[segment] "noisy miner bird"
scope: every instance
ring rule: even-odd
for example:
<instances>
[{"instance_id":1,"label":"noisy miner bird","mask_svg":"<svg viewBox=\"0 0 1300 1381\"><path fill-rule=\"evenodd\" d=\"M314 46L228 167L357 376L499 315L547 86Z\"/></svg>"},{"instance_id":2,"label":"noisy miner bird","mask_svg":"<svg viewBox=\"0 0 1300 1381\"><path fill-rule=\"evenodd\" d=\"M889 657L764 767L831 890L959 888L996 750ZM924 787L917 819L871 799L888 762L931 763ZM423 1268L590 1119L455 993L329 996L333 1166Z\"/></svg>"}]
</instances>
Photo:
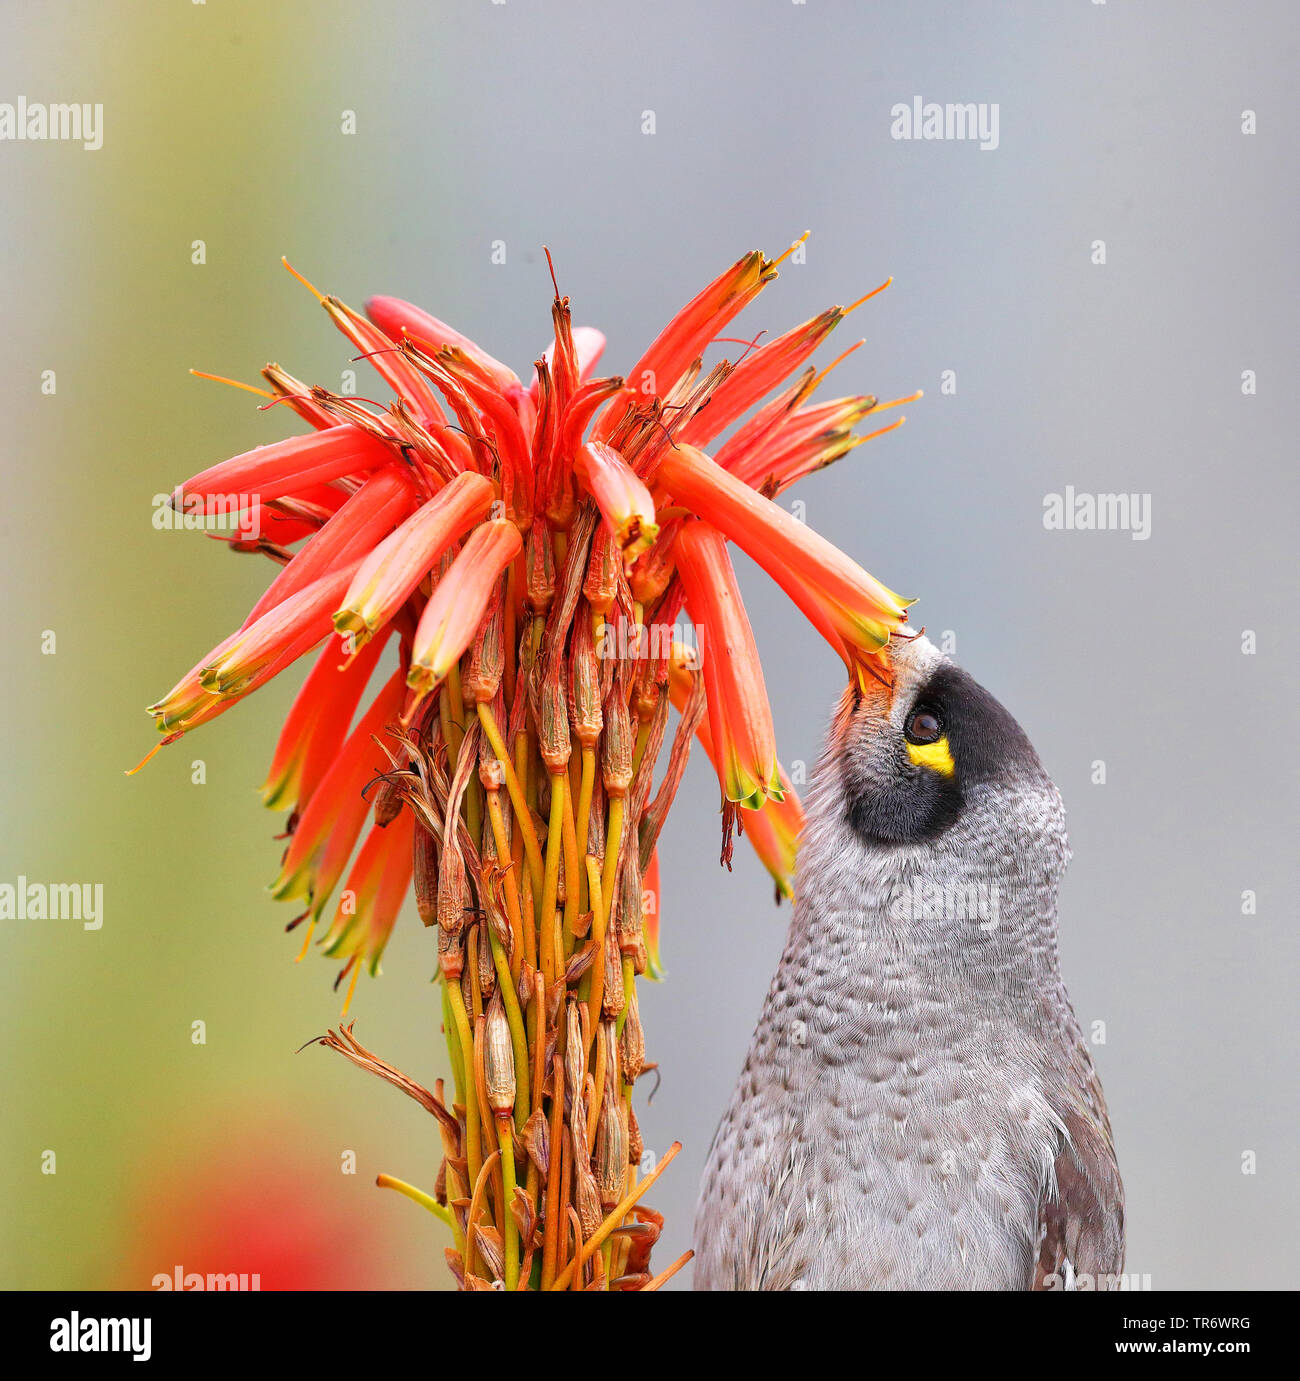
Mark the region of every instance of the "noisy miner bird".
<instances>
[{"instance_id":1,"label":"noisy miner bird","mask_svg":"<svg viewBox=\"0 0 1300 1381\"><path fill-rule=\"evenodd\" d=\"M1103 1094L1058 969L1056 892L1069 856L1062 800L1022 729L992 696L919 634L890 647L888 682L845 692L809 793L791 929L741 1076L711 1149L695 1223L696 1289L998 1289L1107 1288L1123 1268L1123 1195Z\"/></svg>"}]
</instances>

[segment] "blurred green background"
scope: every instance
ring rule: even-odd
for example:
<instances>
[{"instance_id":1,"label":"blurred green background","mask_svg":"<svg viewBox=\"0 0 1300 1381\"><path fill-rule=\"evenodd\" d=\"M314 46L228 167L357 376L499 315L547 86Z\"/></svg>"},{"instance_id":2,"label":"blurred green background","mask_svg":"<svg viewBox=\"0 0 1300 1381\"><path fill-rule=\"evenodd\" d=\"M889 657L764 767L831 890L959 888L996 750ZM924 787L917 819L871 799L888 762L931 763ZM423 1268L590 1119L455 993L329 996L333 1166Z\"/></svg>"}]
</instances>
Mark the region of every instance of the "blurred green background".
<instances>
[{"instance_id":1,"label":"blurred green background","mask_svg":"<svg viewBox=\"0 0 1300 1381\"><path fill-rule=\"evenodd\" d=\"M743 0L545 3L184 0L1 2L0 100L103 103L104 147L0 142L0 363L6 635L0 642L0 881L102 882L105 924L4 921L0 1285L146 1288L157 1271L264 1269L268 1283L445 1285L442 1230L410 1203L373 1188L381 1170L429 1186L437 1163L436 1130L417 1106L306 1041L338 1018L332 968L282 933L290 911L265 894L280 852L257 794L296 675L124 777L155 737L143 709L243 618L271 569L192 533L155 531L150 498L211 463L296 429L243 394L187 376L189 366L252 380L266 359L335 388L352 353L278 256L357 307L372 292L410 296L524 371L548 338L550 287L540 246L550 244L577 318L609 332L608 369L625 369L678 305L749 247L778 251L811 226L809 251L742 321L775 331L896 275L895 286L841 329L828 356L865 334L837 389L894 396L925 387L903 430L800 486L809 521L896 588L921 595L917 622L957 633L957 657L1020 718L1065 794L1075 855L1062 898L1062 966L1084 1028L1107 1023L1099 1061L1129 1197L1130 1269L1165 1287L1289 1283L1300 1188L1294 1069L1295 999L1294 543L1294 72L1299 26L1290 0L1153 0L1146 4ZM783 941L767 878L740 849L732 876L717 869L717 791L705 763L693 761L662 848L666 982L641 1004L663 1088L639 1113L647 1147L686 1146L653 1200L669 1217L660 1266L688 1246L697 1180ZM843 672L768 581L739 561L786 761L813 762ZM431 939L408 912L353 1010L362 1041L425 1084L441 1073ZM889 108L914 97L1001 104L1000 148L892 141ZM1153 495L1153 537L1043 531L1041 499L1065 486ZM1258 631L1259 655L1239 655L1242 628Z\"/></svg>"}]
</instances>

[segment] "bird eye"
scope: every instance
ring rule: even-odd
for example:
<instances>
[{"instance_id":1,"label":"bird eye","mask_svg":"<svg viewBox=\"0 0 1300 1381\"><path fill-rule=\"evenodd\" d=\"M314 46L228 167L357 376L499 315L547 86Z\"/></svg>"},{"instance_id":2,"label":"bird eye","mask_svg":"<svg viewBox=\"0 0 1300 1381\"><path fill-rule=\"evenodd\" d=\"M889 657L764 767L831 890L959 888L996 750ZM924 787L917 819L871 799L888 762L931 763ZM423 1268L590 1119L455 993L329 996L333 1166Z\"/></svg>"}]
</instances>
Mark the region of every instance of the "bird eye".
<instances>
[{"instance_id":1,"label":"bird eye","mask_svg":"<svg viewBox=\"0 0 1300 1381\"><path fill-rule=\"evenodd\" d=\"M920 745L931 744L938 741L943 731L941 719L936 711L928 707L920 707L913 710L905 726L905 736L909 742Z\"/></svg>"}]
</instances>

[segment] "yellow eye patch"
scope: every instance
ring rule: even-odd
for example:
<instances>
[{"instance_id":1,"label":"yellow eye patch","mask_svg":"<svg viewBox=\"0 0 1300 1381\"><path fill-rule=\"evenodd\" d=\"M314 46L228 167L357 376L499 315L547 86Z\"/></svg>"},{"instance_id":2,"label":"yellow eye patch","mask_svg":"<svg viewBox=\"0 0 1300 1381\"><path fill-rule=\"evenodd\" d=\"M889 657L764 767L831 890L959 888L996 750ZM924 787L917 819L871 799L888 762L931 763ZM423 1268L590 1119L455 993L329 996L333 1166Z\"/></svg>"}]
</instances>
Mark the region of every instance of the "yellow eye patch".
<instances>
[{"instance_id":1,"label":"yellow eye patch","mask_svg":"<svg viewBox=\"0 0 1300 1381\"><path fill-rule=\"evenodd\" d=\"M906 747L909 758L914 764L927 767L946 777L954 776L955 764L951 754L947 737L945 736L933 743L920 745L907 742Z\"/></svg>"}]
</instances>

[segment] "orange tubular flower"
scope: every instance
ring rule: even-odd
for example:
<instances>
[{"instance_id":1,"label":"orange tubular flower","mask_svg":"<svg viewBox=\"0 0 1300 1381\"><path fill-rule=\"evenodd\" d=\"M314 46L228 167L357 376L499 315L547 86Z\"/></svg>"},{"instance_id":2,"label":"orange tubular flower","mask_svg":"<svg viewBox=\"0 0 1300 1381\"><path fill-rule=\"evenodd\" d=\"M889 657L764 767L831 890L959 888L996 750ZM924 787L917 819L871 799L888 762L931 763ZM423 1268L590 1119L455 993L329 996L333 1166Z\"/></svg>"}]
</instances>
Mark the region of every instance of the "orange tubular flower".
<instances>
[{"instance_id":1,"label":"orange tubular flower","mask_svg":"<svg viewBox=\"0 0 1300 1381\"><path fill-rule=\"evenodd\" d=\"M486 516L495 495L491 483L483 476L465 472L450 482L368 555L348 588L342 606L334 614L334 628L340 633L351 633L358 647L388 622L403 605L453 542Z\"/></svg>"},{"instance_id":2,"label":"orange tubular flower","mask_svg":"<svg viewBox=\"0 0 1300 1381\"><path fill-rule=\"evenodd\" d=\"M904 622L907 601L885 587L828 541L691 446L665 450L655 477L677 500L709 520L763 567L852 666L886 646L892 633Z\"/></svg>"},{"instance_id":3,"label":"orange tubular flower","mask_svg":"<svg viewBox=\"0 0 1300 1381\"><path fill-rule=\"evenodd\" d=\"M589 442L578 448L574 461L574 470L582 484L594 497L623 554L625 562L629 562L653 542L658 533L653 502L646 486L617 451L602 442Z\"/></svg>"},{"instance_id":4,"label":"orange tubular flower","mask_svg":"<svg viewBox=\"0 0 1300 1381\"><path fill-rule=\"evenodd\" d=\"M781 799L770 795L758 811L750 811L743 818L744 835L772 877L780 895L792 900L797 846L804 819L801 803L783 768L778 763L778 772L783 794ZM698 659L692 651L675 645L669 665L671 700L679 713L685 710L697 672L694 668ZM722 772L707 719L697 726L696 735L716 770Z\"/></svg>"},{"instance_id":5,"label":"orange tubular flower","mask_svg":"<svg viewBox=\"0 0 1300 1381\"><path fill-rule=\"evenodd\" d=\"M689 611L699 631L710 728L721 759L715 761L726 801L757 810L770 795L779 800L782 793L777 764L773 725L758 654L723 536L703 522L690 522L680 529L673 548Z\"/></svg>"},{"instance_id":6,"label":"orange tubular flower","mask_svg":"<svg viewBox=\"0 0 1300 1381\"><path fill-rule=\"evenodd\" d=\"M523 548L517 527L504 520L494 520L477 527L436 588L421 617L414 640L407 684L423 698L439 686L469 647L488 607L496 583Z\"/></svg>"}]
</instances>

